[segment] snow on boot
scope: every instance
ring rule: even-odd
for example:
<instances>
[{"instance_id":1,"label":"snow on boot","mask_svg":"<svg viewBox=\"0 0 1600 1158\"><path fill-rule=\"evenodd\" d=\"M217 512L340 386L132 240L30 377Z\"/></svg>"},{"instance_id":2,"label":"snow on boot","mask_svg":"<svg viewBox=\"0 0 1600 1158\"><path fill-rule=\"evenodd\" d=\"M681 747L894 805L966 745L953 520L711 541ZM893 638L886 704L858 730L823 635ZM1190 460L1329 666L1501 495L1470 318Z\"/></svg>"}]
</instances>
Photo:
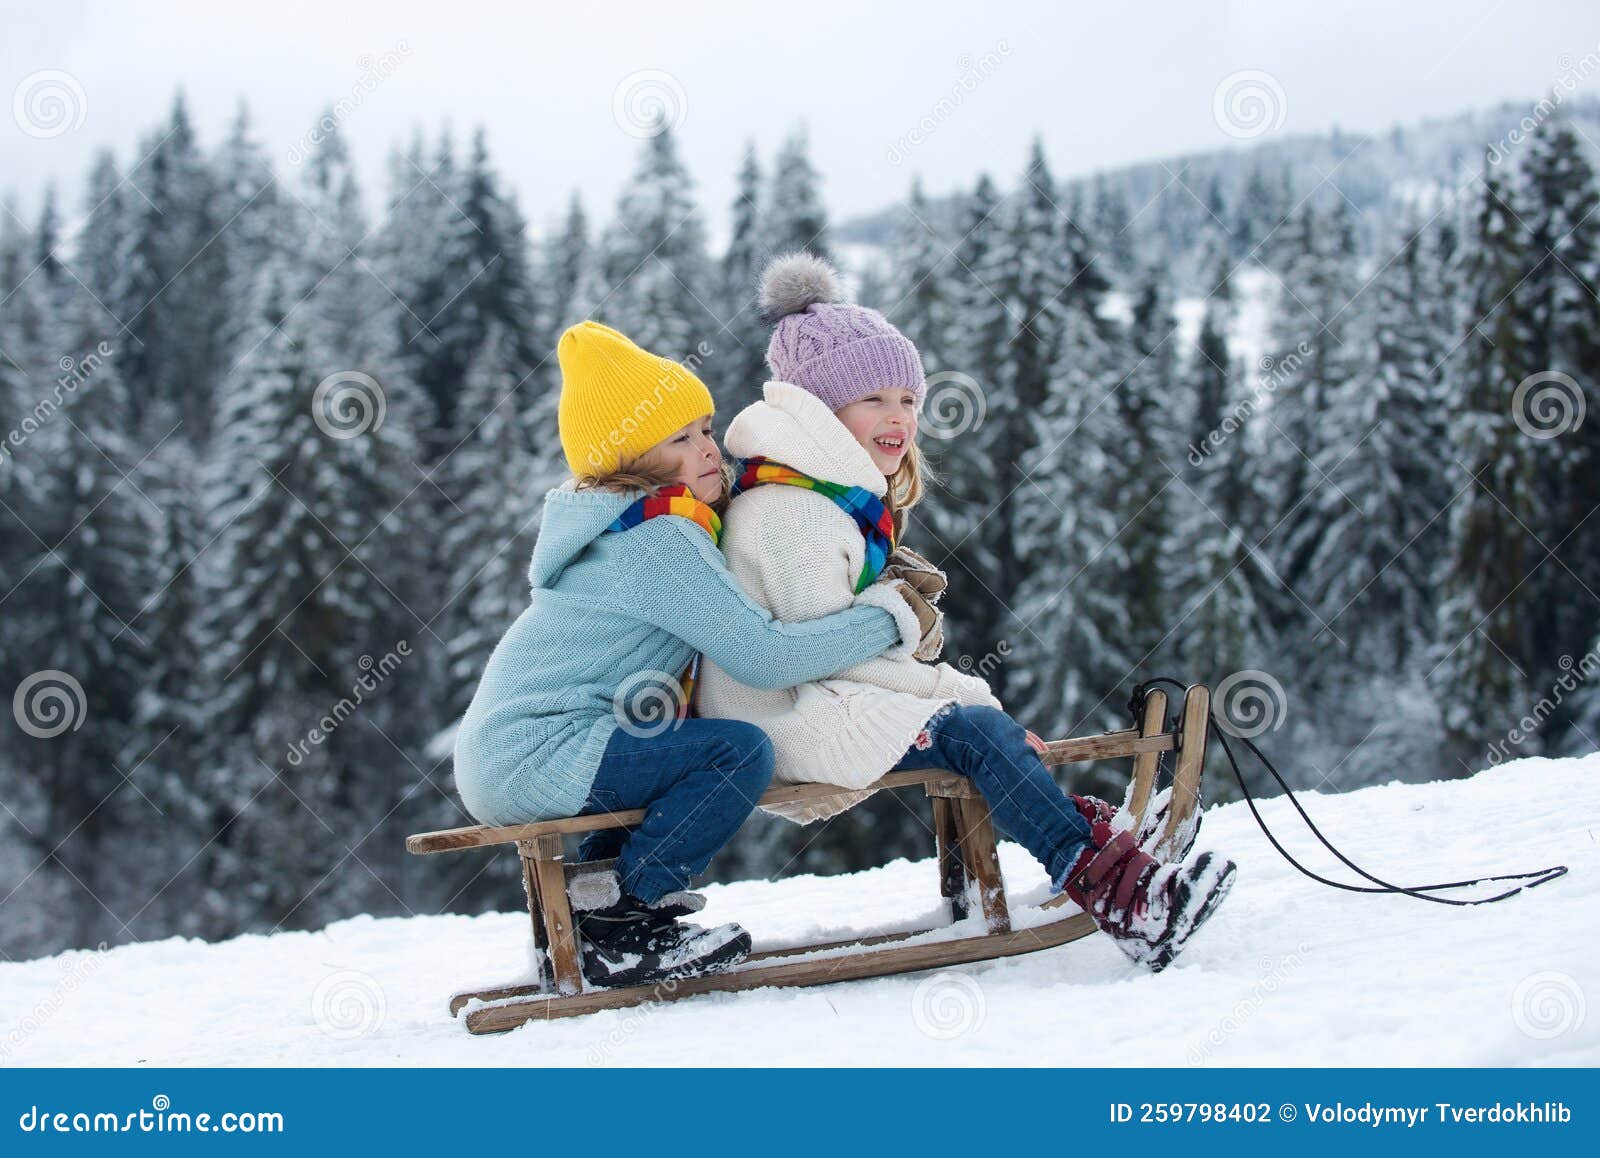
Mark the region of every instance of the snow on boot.
<instances>
[{"instance_id":1,"label":"snow on boot","mask_svg":"<svg viewBox=\"0 0 1600 1158\"><path fill-rule=\"evenodd\" d=\"M753 945L747 931L732 922L709 930L678 922L675 918L629 894L622 894L612 905L575 912L574 919L581 945L583 973L590 983L604 987L635 986L718 971L745 959Z\"/></svg>"},{"instance_id":2,"label":"snow on boot","mask_svg":"<svg viewBox=\"0 0 1600 1158\"><path fill-rule=\"evenodd\" d=\"M1068 875L1065 890L1130 959L1157 972L1166 967L1231 889L1237 866L1225 858L1206 851L1182 864L1162 864L1139 848L1131 832L1114 830L1107 821L1092 822L1092 840Z\"/></svg>"},{"instance_id":3,"label":"snow on boot","mask_svg":"<svg viewBox=\"0 0 1600 1158\"><path fill-rule=\"evenodd\" d=\"M1198 803L1167 841L1162 839L1170 812L1172 791L1170 785L1156 794L1147 804L1144 815L1134 833L1134 840L1143 851L1162 862L1180 861L1187 857L1197 839L1202 813ZM1108 823L1116 831L1130 826L1126 800L1122 810L1097 796L1071 796L1080 812L1092 825L1098 822Z\"/></svg>"}]
</instances>

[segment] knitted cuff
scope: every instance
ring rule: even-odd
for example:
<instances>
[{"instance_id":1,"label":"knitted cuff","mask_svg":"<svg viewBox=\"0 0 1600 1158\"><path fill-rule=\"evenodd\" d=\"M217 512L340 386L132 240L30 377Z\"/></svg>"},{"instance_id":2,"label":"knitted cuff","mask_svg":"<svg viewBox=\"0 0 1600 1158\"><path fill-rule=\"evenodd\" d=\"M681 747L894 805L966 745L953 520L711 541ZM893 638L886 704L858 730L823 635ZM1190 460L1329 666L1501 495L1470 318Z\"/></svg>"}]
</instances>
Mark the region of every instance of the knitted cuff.
<instances>
[{"instance_id":1,"label":"knitted cuff","mask_svg":"<svg viewBox=\"0 0 1600 1158\"><path fill-rule=\"evenodd\" d=\"M999 709L1003 706L993 694L986 681L979 677L961 672L948 664L942 663L938 665L938 694L952 696L965 706L985 706Z\"/></svg>"},{"instance_id":2,"label":"knitted cuff","mask_svg":"<svg viewBox=\"0 0 1600 1158\"><path fill-rule=\"evenodd\" d=\"M872 584L855 596L853 605L867 605L880 607L888 611L894 618L900 634L900 641L882 653L886 658L913 660L914 652L921 642L921 626L916 614L906 601L888 584Z\"/></svg>"}]
</instances>

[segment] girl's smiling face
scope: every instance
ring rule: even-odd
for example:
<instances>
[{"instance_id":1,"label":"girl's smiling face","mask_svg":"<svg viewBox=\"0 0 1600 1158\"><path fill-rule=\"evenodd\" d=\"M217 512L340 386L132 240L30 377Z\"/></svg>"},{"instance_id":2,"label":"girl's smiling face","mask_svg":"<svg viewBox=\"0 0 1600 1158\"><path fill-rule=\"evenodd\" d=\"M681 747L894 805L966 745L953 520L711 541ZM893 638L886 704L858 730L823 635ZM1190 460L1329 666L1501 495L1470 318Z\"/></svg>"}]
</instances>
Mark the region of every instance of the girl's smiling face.
<instances>
[{"instance_id":1,"label":"girl's smiling face","mask_svg":"<svg viewBox=\"0 0 1600 1158\"><path fill-rule=\"evenodd\" d=\"M835 415L871 457L874 464L884 476L892 476L903 462L917 431L918 405L915 394L908 388L892 388L874 392L835 411Z\"/></svg>"},{"instance_id":2,"label":"girl's smiling face","mask_svg":"<svg viewBox=\"0 0 1600 1158\"><path fill-rule=\"evenodd\" d=\"M722 494L722 456L714 437L711 416L707 416L684 426L641 456L639 463L662 467L670 471L676 481L688 487L695 497L708 504L716 501Z\"/></svg>"}]
</instances>

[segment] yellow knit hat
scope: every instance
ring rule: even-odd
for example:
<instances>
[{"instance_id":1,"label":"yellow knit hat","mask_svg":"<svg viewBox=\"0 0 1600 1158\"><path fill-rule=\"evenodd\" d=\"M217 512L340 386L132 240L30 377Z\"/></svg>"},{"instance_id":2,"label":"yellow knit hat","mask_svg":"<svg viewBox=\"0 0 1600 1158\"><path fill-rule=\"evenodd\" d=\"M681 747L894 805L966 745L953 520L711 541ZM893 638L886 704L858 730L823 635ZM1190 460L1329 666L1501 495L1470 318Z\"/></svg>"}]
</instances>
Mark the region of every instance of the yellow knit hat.
<instances>
[{"instance_id":1,"label":"yellow knit hat","mask_svg":"<svg viewBox=\"0 0 1600 1158\"><path fill-rule=\"evenodd\" d=\"M584 321L568 328L560 337L557 353L563 379L558 410L559 433L567 462L574 474L598 475L616 471L622 460L639 456L682 427L715 412L711 394L702 381L681 364L646 351L618 331L595 321Z\"/></svg>"}]
</instances>

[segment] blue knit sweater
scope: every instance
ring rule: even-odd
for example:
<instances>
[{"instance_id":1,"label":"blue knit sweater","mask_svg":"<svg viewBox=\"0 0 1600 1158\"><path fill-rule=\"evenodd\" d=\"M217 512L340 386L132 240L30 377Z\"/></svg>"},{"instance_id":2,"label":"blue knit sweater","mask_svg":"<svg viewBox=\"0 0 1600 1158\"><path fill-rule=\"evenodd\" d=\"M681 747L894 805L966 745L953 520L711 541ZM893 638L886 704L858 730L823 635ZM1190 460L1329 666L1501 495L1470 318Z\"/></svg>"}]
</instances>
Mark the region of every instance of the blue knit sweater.
<instances>
[{"instance_id":1,"label":"blue knit sweater","mask_svg":"<svg viewBox=\"0 0 1600 1158\"><path fill-rule=\"evenodd\" d=\"M494 648L458 730L454 753L457 786L467 810L483 824L513 824L573 815L583 807L610 737L619 723L613 704L620 686L641 671L680 674L696 651L703 652L740 683L772 691L834 675L906 641L896 616L881 606L853 606L816 621L787 624L776 620L739 587L706 532L687 518L657 517L624 532L604 533L607 527L639 494L560 488L549 491L529 569L531 601Z\"/></svg>"}]
</instances>

